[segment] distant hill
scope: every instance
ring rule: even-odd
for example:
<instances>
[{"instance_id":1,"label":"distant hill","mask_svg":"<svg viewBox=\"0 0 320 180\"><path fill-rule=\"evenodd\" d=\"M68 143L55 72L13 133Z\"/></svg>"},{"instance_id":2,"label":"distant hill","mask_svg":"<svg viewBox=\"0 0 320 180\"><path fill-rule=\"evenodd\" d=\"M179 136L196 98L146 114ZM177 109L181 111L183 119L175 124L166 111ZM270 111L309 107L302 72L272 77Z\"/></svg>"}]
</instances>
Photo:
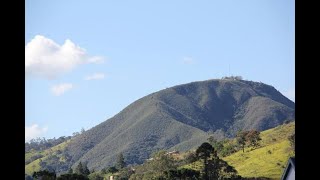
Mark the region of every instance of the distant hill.
<instances>
[{"instance_id":1,"label":"distant hill","mask_svg":"<svg viewBox=\"0 0 320 180\"><path fill-rule=\"evenodd\" d=\"M73 164L80 160L88 163L89 168L95 168L100 169L108 165L113 164L118 153L123 152L128 164L141 163L154 151L158 149L174 149L183 151L197 146L207 138L208 132L215 132L231 138L239 129L250 129L265 130L281 124L286 120L291 120L295 118L294 113L294 103L284 96L273 87L265 84L249 81L229 79L217 79L190 83L176 86L159 91L146 96L134 102L127 107L115 116L91 129L71 141L67 148L67 152L72 156Z\"/></svg>"},{"instance_id":2,"label":"distant hill","mask_svg":"<svg viewBox=\"0 0 320 180\"><path fill-rule=\"evenodd\" d=\"M149 157L151 153L159 149L173 149L181 151L185 151L196 147L206 140L209 134L214 134L217 138L229 137L233 137L238 130L242 129L247 130L252 129L256 129L260 131L272 128L281 124L285 121L292 121L295 117L295 104L283 95L273 87L262 83L235 79L213 79L211 80L195 82L176 86L159 91L146 96L132 103L116 115L102 123L71 139L67 144L63 153L70 158L65 162L69 165L75 167L79 161L87 162L89 169L100 170L105 167L114 164L117 154L121 152L125 155L125 161L129 164L139 164Z\"/></svg>"}]
</instances>

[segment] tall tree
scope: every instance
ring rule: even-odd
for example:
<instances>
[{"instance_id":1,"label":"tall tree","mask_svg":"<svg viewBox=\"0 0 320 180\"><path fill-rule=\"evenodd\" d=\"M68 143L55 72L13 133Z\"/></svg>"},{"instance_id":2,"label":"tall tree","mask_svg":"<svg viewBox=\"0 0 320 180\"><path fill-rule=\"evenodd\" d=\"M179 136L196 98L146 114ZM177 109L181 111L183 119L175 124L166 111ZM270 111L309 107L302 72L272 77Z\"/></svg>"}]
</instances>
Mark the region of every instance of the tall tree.
<instances>
[{"instance_id":1,"label":"tall tree","mask_svg":"<svg viewBox=\"0 0 320 180\"><path fill-rule=\"evenodd\" d=\"M118 170L119 168L119 170L125 167L126 165L124 159L123 153L120 153L117 158L117 163L116 164Z\"/></svg>"},{"instance_id":2,"label":"tall tree","mask_svg":"<svg viewBox=\"0 0 320 180\"><path fill-rule=\"evenodd\" d=\"M207 180L232 179L239 179L241 178L238 174L237 176L237 172L233 167L229 165L223 160L218 157L217 152L209 143L203 143L197 150L196 152L199 158L204 160L203 169L201 173L201 179Z\"/></svg>"},{"instance_id":3,"label":"tall tree","mask_svg":"<svg viewBox=\"0 0 320 180\"><path fill-rule=\"evenodd\" d=\"M83 164L83 175L89 175L90 173L89 169L88 168L86 163L84 166Z\"/></svg>"},{"instance_id":4,"label":"tall tree","mask_svg":"<svg viewBox=\"0 0 320 180\"><path fill-rule=\"evenodd\" d=\"M207 159L211 156L210 155L214 150L214 148L208 143L206 142L200 145L196 151L196 154L198 158L203 159Z\"/></svg>"},{"instance_id":5,"label":"tall tree","mask_svg":"<svg viewBox=\"0 0 320 180\"><path fill-rule=\"evenodd\" d=\"M85 175L86 176L90 174L90 172L87 166L87 164L84 164L80 161L78 165L75 169L74 171L76 174Z\"/></svg>"},{"instance_id":6,"label":"tall tree","mask_svg":"<svg viewBox=\"0 0 320 180\"><path fill-rule=\"evenodd\" d=\"M208 158L210 158L211 153L215 152L214 151L214 148L208 143L206 142L200 145L196 151L196 156L197 154L198 159L202 159L203 161L203 168L202 172L203 170L202 177L204 179L208 179Z\"/></svg>"},{"instance_id":7,"label":"tall tree","mask_svg":"<svg viewBox=\"0 0 320 180\"><path fill-rule=\"evenodd\" d=\"M80 161L76 168L75 168L74 172L77 174L84 174L83 167L83 165L81 161Z\"/></svg>"},{"instance_id":8,"label":"tall tree","mask_svg":"<svg viewBox=\"0 0 320 180\"><path fill-rule=\"evenodd\" d=\"M247 132L245 131L240 131L237 133L236 140L238 145L242 148L242 149L244 153L244 149L246 144L246 136Z\"/></svg>"}]
</instances>

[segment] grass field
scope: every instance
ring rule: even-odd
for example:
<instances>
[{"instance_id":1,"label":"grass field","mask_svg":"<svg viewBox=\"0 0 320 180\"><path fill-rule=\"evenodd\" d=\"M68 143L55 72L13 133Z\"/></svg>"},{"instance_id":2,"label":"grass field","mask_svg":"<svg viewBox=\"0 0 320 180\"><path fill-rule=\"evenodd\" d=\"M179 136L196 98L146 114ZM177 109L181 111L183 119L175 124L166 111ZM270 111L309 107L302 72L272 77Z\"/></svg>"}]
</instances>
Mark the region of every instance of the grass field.
<instances>
[{"instance_id":1,"label":"grass field","mask_svg":"<svg viewBox=\"0 0 320 180\"><path fill-rule=\"evenodd\" d=\"M250 148L246 148L244 154L241 150L229 156L222 158L226 161L231 165L235 167L239 174L244 177L266 177L274 179L280 179L283 171L288 161L289 157L294 156L294 151L290 148L290 144L288 138L295 130L295 123L294 122L287 124L278 126L278 127L261 132L261 146L263 147L253 150Z\"/></svg>"},{"instance_id":2,"label":"grass field","mask_svg":"<svg viewBox=\"0 0 320 180\"><path fill-rule=\"evenodd\" d=\"M294 156L294 152L290 147L290 143L287 138L295 131L295 122L291 122L291 123L278 126L278 127L261 132L260 136L262 140L260 148L254 149L249 148L245 148L245 153L241 150L226 157L222 158L224 160L228 162L228 164L234 167L242 177L265 177L270 178L276 180L280 179L289 157ZM196 162L179 167L182 168L187 168L197 170L202 170L202 163L196 160Z\"/></svg>"}]
</instances>

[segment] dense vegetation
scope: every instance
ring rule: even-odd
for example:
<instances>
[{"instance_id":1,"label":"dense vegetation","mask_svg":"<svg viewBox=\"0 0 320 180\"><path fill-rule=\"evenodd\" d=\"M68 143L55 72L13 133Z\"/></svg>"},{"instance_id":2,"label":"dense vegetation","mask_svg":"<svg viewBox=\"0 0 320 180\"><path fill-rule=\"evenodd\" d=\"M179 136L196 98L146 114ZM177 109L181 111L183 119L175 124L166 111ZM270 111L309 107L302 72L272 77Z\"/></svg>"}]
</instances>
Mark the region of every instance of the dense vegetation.
<instances>
[{"instance_id":1,"label":"dense vegetation","mask_svg":"<svg viewBox=\"0 0 320 180\"><path fill-rule=\"evenodd\" d=\"M293 141L295 123L291 122L262 132L261 133L253 130L249 131L243 131L238 134L246 134L245 138L244 152L242 144L239 144L238 137L221 141L217 140L212 136L208 137L208 142L202 143L198 148L190 150L186 152L168 151L162 150L154 152L142 165L127 165L125 161L126 157L122 153L118 154L116 159L111 166L105 166L101 171L88 168L87 163L79 162L74 169L70 168L67 173L56 175L56 179L69 179L76 178L80 179L101 180L112 176L117 179L126 179L137 180L143 179L147 180L152 179L175 179L179 180L190 179L279 179L281 175L289 157L294 156L294 150ZM43 174L47 175L46 169L37 170L36 176ZM224 154L226 147L234 147L228 156ZM255 139L261 139L256 143L252 143L252 134ZM26 175L26 179L32 179L31 175ZM55 171L50 170L51 173Z\"/></svg>"},{"instance_id":2,"label":"dense vegetation","mask_svg":"<svg viewBox=\"0 0 320 180\"><path fill-rule=\"evenodd\" d=\"M41 179L41 178L50 180L61 179L102 179L106 173L109 173L117 179L146 180L155 179L170 180L205 179L211 180L216 179L241 179L236 170L226 162L218 157L217 153L209 143L203 143L196 151L195 161L203 161L203 166L204 168L199 171L177 167L185 164L184 162L173 158L171 154L162 150L153 154L151 159L140 165L133 167L126 168L124 163L122 154L118 155L117 168L109 166L108 171L101 171L100 173L90 172L87 167L80 162L76 167L75 170L70 169L67 174L62 174L57 178L54 171L43 170L33 173L32 177L36 179Z\"/></svg>"}]
</instances>

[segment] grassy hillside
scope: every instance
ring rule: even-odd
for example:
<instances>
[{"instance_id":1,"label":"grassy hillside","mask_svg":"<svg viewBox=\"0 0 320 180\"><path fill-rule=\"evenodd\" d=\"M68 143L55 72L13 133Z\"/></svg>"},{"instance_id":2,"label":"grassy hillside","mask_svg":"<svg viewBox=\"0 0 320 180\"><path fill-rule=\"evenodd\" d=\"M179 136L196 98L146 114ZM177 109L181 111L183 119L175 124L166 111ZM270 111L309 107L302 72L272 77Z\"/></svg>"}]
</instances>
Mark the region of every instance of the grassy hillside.
<instances>
[{"instance_id":1,"label":"grassy hillside","mask_svg":"<svg viewBox=\"0 0 320 180\"><path fill-rule=\"evenodd\" d=\"M25 161L27 162L31 161L31 162L26 164L25 167L25 173L31 176L34 171L39 171L40 169L40 164L38 164L42 161L44 162L48 161L49 158L53 156L53 155L58 157L60 162L65 163L65 158L62 152L66 150L65 149L70 140L68 140L66 141L61 143L55 146L50 148L43 151L35 151L27 152L25 155Z\"/></svg>"},{"instance_id":2,"label":"grassy hillside","mask_svg":"<svg viewBox=\"0 0 320 180\"><path fill-rule=\"evenodd\" d=\"M262 147L251 151L251 148L246 148L244 154L241 150L227 157L223 158L226 161L231 165L235 167L239 174L244 177L266 177L274 179L280 179L283 171L290 156L294 156L294 151L290 148L290 144L287 138L294 132L295 126L295 122L292 123L281 125L275 128L264 131L261 134L262 141L261 143Z\"/></svg>"},{"instance_id":3,"label":"grassy hillside","mask_svg":"<svg viewBox=\"0 0 320 180\"><path fill-rule=\"evenodd\" d=\"M35 160L25 166L25 173L29 175L32 175L33 173L33 172L41 170L40 169L40 164L39 166L40 159L36 159L38 160Z\"/></svg>"},{"instance_id":4,"label":"grassy hillside","mask_svg":"<svg viewBox=\"0 0 320 180\"><path fill-rule=\"evenodd\" d=\"M294 151L290 148L290 144L288 138L295 130L295 122L291 122L291 123L278 126L274 128L261 132L260 136L262 140L261 141L261 147L253 150L250 148L245 148L245 153L241 150L222 159L228 162L228 164L234 167L242 177L263 177L270 178L275 180L279 180L288 161L289 157L294 156ZM202 170L202 163L198 161L183 166L179 168L187 168L197 170Z\"/></svg>"}]
</instances>

